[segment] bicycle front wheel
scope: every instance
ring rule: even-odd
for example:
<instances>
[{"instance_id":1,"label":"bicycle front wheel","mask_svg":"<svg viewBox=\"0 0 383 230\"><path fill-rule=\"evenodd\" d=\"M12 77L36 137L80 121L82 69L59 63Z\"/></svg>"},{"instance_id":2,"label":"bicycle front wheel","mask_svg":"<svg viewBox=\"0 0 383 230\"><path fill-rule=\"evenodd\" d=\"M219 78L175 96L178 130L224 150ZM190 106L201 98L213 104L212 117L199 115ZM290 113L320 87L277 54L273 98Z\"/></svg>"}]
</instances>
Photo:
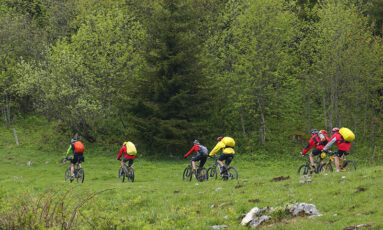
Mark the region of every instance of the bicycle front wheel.
<instances>
[{"instance_id":1,"label":"bicycle front wheel","mask_svg":"<svg viewBox=\"0 0 383 230\"><path fill-rule=\"evenodd\" d=\"M70 175L71 177L70 173L71 175L71 167L70 166L66 169L65 174L65 181L70 180Z\"/></svg>"},{"instance_id":2,"label":"bicycle front wheel","mask_svg":"<svg viewBox=\"0 0 383 230\"><path fill-rule=\"evenodd\" d=\"M215 181L217 178L217 172L215 167L209 167L207 171L207 176L206 174L207 181L209 178L213 178Z\"/></svg>"},{"instance_id":3,"label":"bicycle front wheel","mask_svg":"<svg viewBox=\"0 0 383 230\"><path fill-rule=\"evenodd\" d=\"M84 170L85 169L82 168L78 169L76 178L77 182L83 183L84 181Z\"/></svg>"},{"instance_id":4,"label":"bicycle front wheel","mask_svg":"<svg viewBox=\"0 0 383 230\"><path fill-rule=\"evenodd\" d=\"M319 169L319 173L324 174L329 172L333 172L333 169L331 163L327 162L329 163L325 163L321 165Z\"/></svg>"},{"instance_id":5,"label":"bicycle front wheel","mask_svg":"<svg viewBox=\"0 0 383 230\"><path fill-rule=\"evenodd\" d=\"M298 170L298 176L305 175L307 175L309 173L309 169L310 170L308 165L306 164L304 164L300 166Z\"/></svg>"},{"instance_id":6,"label":"bicycle front wheel","mask_svg":"<svg viewBox=\"0 0 383 230\"><path fill-rule=\"evenodd\" d=\"M234 167L229 167L227 170L228 175L228 179L235 180L233 179L238 180L238 173L236 168Z\"/></svg>"},{"instance_id":7,"label":"bicycle front wheel","mask_svg":"<svg viewBox=\"0 0 383 230\"><path fill-rule=\"evenodd\" d=\"M345 160L343 163L343 169L347 171L356 171L356 163L354 161L350 160Z\"/></svg>"},{"instance_id":8,"label":"bicycle front wheel","mask_svg":"<svg viewBox=\"0 0 383 230\"><path fill-rule=\"evenodd\" d=\"M188 166L184 169L183 176L183 181L191 181L192 177L192 168L189 166Z\"/></svg>"},{"instance_id":9,"label":"bicycle front wheel","mask_svg":"<svg viewBox=\"0 0 383 230\"><path fill-rule=\"evenodd\" d=\"M125 173L123 169L123 168L120 167L119 170L118 174L118 178L120 182L124 182L125 180Z\"/></svg>"}]
</instances>

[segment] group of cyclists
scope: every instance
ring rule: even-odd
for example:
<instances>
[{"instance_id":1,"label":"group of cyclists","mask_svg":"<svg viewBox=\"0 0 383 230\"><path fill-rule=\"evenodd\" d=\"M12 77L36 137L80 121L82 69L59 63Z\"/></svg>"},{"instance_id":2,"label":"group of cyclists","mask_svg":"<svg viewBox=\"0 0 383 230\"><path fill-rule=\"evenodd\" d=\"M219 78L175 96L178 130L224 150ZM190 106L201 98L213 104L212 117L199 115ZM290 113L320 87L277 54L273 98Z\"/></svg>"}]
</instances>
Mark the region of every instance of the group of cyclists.
<instances>
[{"instance_id":1,"label":"group of cyclists","mask_svg":"<svg viewBox=\"0 0 383 230\"><path fill-rule=\"evenodd\" d=\"M309 154L310 162L312 166L312 170L315 170L314 156L323 156L319 158L322 159L334 143L336 143L338 148L337 152L335 152L335 163L336 171L340 172L339 162L340 158L347 154L351 147L351 142L346 140L343 134L343 137L338 127L334 127L332 130L333 135L329 138L325 130L319 130L315 129L311 130L312 137L309 140L305 148L302 150L301 155L304 156L314 147L313 151ZM225 174L235 154L234 148L235 146L235 142L233 138L228 136L224 137L221 136L217 138L217 143L210 153L208 153L208 149L197 140L193 140L193 147L184 155L185 159L194 152L197 154L191 158L194 175L196 172L197 162L200 161L199 167L203 167L206 162L208 157L213 157L216 153L222 149L222 154L216 159L221 168L221 175ZM71 151L73 154L73 158L71 158L71 182L74 177L74 166L77 162L81 169L81 163L85 161L83 154L85 149L81 141L79 141L76 134L72 140L66 154L66 160ZM126 162L128 162L128 167L132 167L135 156L137 152L135 146L132 142L124 142L117 157L117 160L121 161L121 168L124 168ZM347 128L341 128L349 130Z\"/></svg>"},{"instance_id":2,"label":"group of cyclists","mask_svg":"<svg viewBox=\"0 0 383 230\"><path fill-rule=\"evenodd\" d=\"M325 155L322 153L328 153L328 151L335 142L338 148L337 152L335 152L335 162L336 172L340 172L339 159L343 157L348 154L349 149L350 150L351 146L351 142L348 141L342 136L338 127L334 127L332 130L333 135L329 138L325 130L319 130L315 129L311 130L312 137L309 140L305 148L302 150L301 155L304 156L310 149L314 147L313 151L309 155L311 165L313 170L315 171L314 156L318 156L321 155L320 159L324 158Z\"/></svg>"}]
</instances>

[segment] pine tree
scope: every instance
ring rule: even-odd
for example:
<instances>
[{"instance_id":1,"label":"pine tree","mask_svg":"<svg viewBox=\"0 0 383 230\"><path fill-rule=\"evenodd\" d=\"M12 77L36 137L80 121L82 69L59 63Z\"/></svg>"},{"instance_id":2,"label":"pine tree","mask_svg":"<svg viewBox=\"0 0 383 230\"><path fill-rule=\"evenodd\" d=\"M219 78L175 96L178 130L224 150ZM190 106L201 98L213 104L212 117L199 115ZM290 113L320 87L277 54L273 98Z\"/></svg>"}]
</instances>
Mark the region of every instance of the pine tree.
<instances>
[{"instance_id":1,"label":"pine tree","mask_svg":"<svg viewBox=\"0 0 383 230\"><path fill-rule=\"evenodd\" d=\"M149 66L144 72L138 84L135 104L132 109L132 123L136 128L138 136L152 148L157 147L165 148L161 151L167 151L181 149L185 150L186 145L201 134L203 129L201 124L197 124L207 115L205 109L207 102L206 92L203 88L206 84L205 78L202 74L199 59L200 46L201 42L198 36L197 14L188 2L173 0L164 0L153 13L149 28L150 38L147 42L147 51L146 60Z\"/></svg>"}]
</instances>

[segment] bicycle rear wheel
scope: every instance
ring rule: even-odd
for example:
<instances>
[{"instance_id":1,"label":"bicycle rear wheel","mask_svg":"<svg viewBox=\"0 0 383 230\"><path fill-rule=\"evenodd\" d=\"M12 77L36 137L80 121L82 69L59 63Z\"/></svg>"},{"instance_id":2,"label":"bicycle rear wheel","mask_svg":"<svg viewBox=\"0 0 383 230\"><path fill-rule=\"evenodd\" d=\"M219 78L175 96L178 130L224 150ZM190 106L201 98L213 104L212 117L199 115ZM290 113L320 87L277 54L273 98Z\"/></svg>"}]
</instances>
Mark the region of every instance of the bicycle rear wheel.
<instances>
[{"instance_id":1,"label":"bicycle rear wheel","mask_svg":"<svg viewBox=\"0 0 383 230\"><path fill-rule=\"evenodd\" d=\"M128 171L128 176L127 174L128 181L134 182L134 172L133 168L129 168Z\"/></svg>"},{"instance_id":2,"label":"bicycle rear wheel","mask_svg":"<svg viewBox=\"0 0 383 230\"><path fill-rule=\"evenodd\" d=\"M85 169L82 168L78 169L76 177L76 181L82 183L84 182L84 170Z\"/></svg>"},{"instance_id":3,"label":"bicycle rear wheel","mask_svg":"<svg viewBox=\"0 0 383 230\"><path fill-rule=\"evenodd\" d=\"M228 178L226 179L237 180L238 180L238 173L236 168L234 167L229 167L227 170L227 174Z\"/></svg>"},{"instance_id":4,"label":"bicycle rear wheel","mask_svg":"<svg viewBox=\"0 0 383 230\"><path fill-rule=\"evenodd\" d=\"M327 162L327 163L322 164L319 169L319 173L324 174L329 172L333 172L333 169L331 163Z\"/></svg>"},{"instance_id":5,"label":"bicycle rear wheel","mask_svg":"<svg viewBox=\"0 0 383 230\"><path fill-rule=\"evenodd\" d=\"M65 181L70 180L70 175L71 177L70 173L71 175L71 167L70 166L66 169L65 174Z\"/></svg>"},{"instance_id":6,"label":"bicycle rear wheel","mask_svg":"<svg viewBox=\"0 0 383 230\"><path fill-rule=\"evenodd\" d=\"M200 182L204 182L202 181L206 180L206 175L207 177L206 170L205 168L199 168L197 171L197 180Z\"/></svg>"},{"instance_id":7,"label":"bicycle rear wheel","mask_svg":"<svg viewBox=\"0 0 383 230\"><path fill-rule=\"evenodd\" d=\"M217 178L217 172L215 167L209 167L207 171L207 175L206 176L207 180L210 178L214 178L215 181Z\"/></svg>"},{"instance_id":8,"label":"bicycle rear wheel","mask_svg":"<svg viewBox=\"0 0 383 230\"><path fill-rule=\"evenodd\" d=\"M310 170L308 165L306 164L304 164L300 166L298 170L298 176L305 175L307 175L308 174Z\"/></svg>"},{"instance_id":9,"label":"bicycle rear wheel","mask_svg":"<svg viewBox=\"0 0 383 230\"><path fill-rule=\"evenodd\" d=\"M183 175L183 181L191 181L192 177L192 170L191 166L187 166L184 170Z\"/></svg>"},{"instance_id":10,"label":"bicycle rear wheel","mask_svg":"<svg viewBox=\"0 0 383 230\"><path fill-rule=\"evenodd\" d=\"M343 169L345 169L347 171L356 171L356 163L354 161L350 160L345 160L343 163Z\"/></svg>"},{"instance_id":11,"label":"bicycle rear wheel","mask_svg":"<svg viewBox=\"0 0 383 230\"><path fill-rule=\"evenodd\" d=\"M120 167L119 170L118 174L118 178L120 182L124 182L125 180L125 173L123 169L123 168Z\"/></svg>"}]
</instances>

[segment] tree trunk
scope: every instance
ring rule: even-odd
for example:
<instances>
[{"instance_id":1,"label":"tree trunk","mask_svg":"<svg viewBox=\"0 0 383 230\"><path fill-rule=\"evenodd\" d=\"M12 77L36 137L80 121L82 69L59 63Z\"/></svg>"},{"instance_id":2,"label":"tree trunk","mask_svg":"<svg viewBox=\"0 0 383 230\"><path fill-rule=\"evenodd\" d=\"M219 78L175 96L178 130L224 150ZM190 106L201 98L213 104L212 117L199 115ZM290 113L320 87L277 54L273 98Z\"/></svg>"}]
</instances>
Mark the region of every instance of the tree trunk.
<instances>
[{"instance_id":1,"label":"tree trunk","mask_svg":"<svg viewBox=\"0 0 383 230\"><path fill-rule=\"evenodd\" d=\"M240 110L241 127L242 127L243 134L246 135L246 130L244 122L243 108L241 105L239 109L240 109Z\"/></svg>"},{"instance_id":2,"label":"tree trunk","mask_svg":"<svg viewBox=\"0 0 383 230\"><path fill-rule=\"evenodd\" d=\"M311 127L311 112L310 97L307 97L306 102L306 120L307 132L310 133Z\"/></svg>"},{"instance_id":3,"label":"tree trunk","mask_svg":"<svg viewBox=\"0 0 383 230\"><path fill-rule=\"evenodd\" d=\"M324 119L325 125L325 130L329 130L330 129L328 125L328 122L326 110L326 97L325 93L322 93L322 107Z\"/></svg>"},{"instance_id":4,"label":"tree trunk","mask_svg":"<svg viewBox=\"0 0 383 230\"><path fill-rule=\"evenodd\" d=\"M375 140L375 131L377 127L374 126L374 114L372 109L371 111L371 119L370 124L371 136L369 146L371 148Z\"/></svg>"},{"instance_id":5,"label":"tree trunk","mask_svg":"<svg viewBox=\"0 0 383 230\"><path fill-rule=\"evenodd\" d=\"M257 100L259 108L260 120L260 132L261 142L263 146L265 144L266 134L266 126L265 122L264 109L263 100L261 100L258 96Z\"/></svg>"}]
</instances>

